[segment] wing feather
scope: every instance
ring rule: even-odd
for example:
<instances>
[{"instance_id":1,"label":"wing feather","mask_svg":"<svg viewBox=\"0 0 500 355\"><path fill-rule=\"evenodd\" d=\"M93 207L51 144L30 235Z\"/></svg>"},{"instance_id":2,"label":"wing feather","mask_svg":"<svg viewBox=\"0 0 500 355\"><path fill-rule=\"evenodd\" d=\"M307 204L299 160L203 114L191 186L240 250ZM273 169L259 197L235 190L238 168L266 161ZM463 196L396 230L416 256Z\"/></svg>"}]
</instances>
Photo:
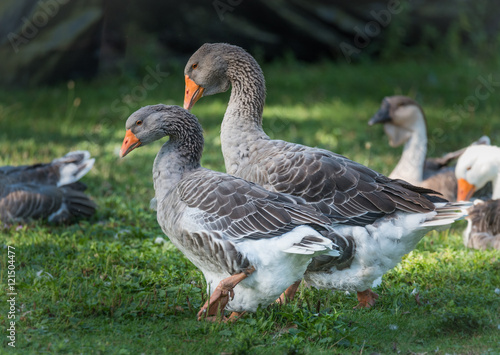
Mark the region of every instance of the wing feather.
<instances>
[{"instance_id":1,"label":"wing feather","mask_svg":"<svg viewBox=\"0 0 500 355\"><path fill-rule=\"evenodd\" d=\"M228 175L202 169L193 172L183 178L177 187L180 198L191 208L197 210L194 217L199 225L203 226L208 230L223 232L224 237L233 239L246 238L260 239L280 235L300 225L306 224L329 225L330 219L300 198L284 195L269 191L253 183Z\"/></svg>"},{"instance_id":2,"label":"wing feather","mask_svg":"<svg viewBox=\"0 0 500 355\"><path fill-rule=\"evenodd\" d=\"M10 184L2 188L0 199L0 215L2 220L23 220L29 218L45 218L59 209L63 201L63 193L55 186L40 186L29 184Z\"/></svg>"},{"instance_id":3,"label":"wing feather","mask_svg":"<svg viewBox=\"0 0 500 355\"><path fill-rule=\"evenodd\" d=\"M252 157L250 162L244 170L246 174L237 174L243 178L265 186L277 192L299 196L323 212L329 215L332 221L338 223L347 223L357 225L366 225L385 215L398 211L403 211L424 213L435 210L434 204L425 195L435 191L411 185L401 180L393 180L366 167L350 160L341 155L324 150L276 140L268 140L255 142L260 145L259 154Z\"/></svg>"}]
</instances>

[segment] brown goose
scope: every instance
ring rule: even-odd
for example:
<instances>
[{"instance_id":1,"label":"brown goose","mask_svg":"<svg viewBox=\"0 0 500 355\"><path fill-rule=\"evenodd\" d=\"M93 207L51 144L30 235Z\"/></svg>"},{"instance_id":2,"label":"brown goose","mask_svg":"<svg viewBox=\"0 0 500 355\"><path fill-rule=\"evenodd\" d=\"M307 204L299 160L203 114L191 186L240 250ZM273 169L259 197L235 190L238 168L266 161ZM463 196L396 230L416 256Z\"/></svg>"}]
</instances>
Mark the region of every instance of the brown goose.
<instances>
[{"instance_id":1,"label":"brown goose","mask_svg":"<svg viewBox=\"0 0 500 355\"><path fill-rule=\"evenodd\" d=\"M153 173L158 222L173 244L182 251L189 260L202 271L206 279L208 292L211 297L198 313L198 317L216 315L218 307L236 312L255 311L260 304L266 306L274 301L289 286L301 279L313 256L327 253L335 263L343 263L343 251L331 241L338 239L342 243L343 238L330 231L328 218L310 206L302 199L268 191L257 185L236 177L202 168L200 163L203 147L203 135L201 126L195 116L178 106L155 105L143 107L131 115L126 122L126 134L120 155L125 156L134 149L167 136L171 137L162 147L154 160Z\"/></svg>"},{"instance_id":2,"label":"brown goose","mask_svg":"<svg viewBox=\"0 0 500 355\"><path fill-rule=\"evenodd\" d=\"M221 143L227 172L259 184L269 190L302 197L313 206L328 215L337 233L344 236L353 247L353 256L341 267L330 264L327 256L316 258L305 275L305 280L314 287L358 291L359 307L368 307L374 304L377 295L369 289L375 281L398 263L405 254L412 250L425 233L440 224L447 225L464 214L460 212L447 214L451 206L437 205L426 194L434 191L417 187L400 180L393 180L345 157L325 150L277 140L271 140L262 129L262 115L265 98L265 81L261 69L252 56L239 47L226 44L204 44L189 60L185 68L186 88L184 106L190 109L199 98L228 90L232 86L231 96L221 127Z\"/></svg>"},{"instance_id":3,"label":"brown goose","mask_svg":"<svg viewBox=\"0 0 500 355\"><path fill-rule=\"evenodd\" d=\"M392 147L397 147L404 144L403 152L397 165L388 177L395 179L401 179L416 185L431 189L440 192L445 199L452 201L456 201L457 182L455 176L454 167L449 164L464 152L465 148L447 154L441 158L426 158L427 150L427 126L425 117L422 107L414 100L405 96L397 95L383 98L380 109L370 120L368 125L384 124L384 129ZM472 144L491 144L488 137L484 136Z\"/></svg>"},{"instance_id":4,"label":"brown goose","mask_svg":"<svg viewBox=\"0 0 500 355\"><path fill-rule=\"evenodd\" d=\"M77 181L82 177L92 168L95 160L90 158L90 154L86 151L73 151L61 158L55 159L50 163L21 166L8 166L0 167L0 220L6 223L30 219L47 218L49 222L56 223L69 222L76 218L92 216L95 212L96 205L81 191L85 190L85 185Z\"/></svg>"},{"instance_id":5,"label":"brown goose","mask_svg":"<svg viewBox=\"0 0 500 355\"><path fill-rule=\"evenodd\" d=\"M486 201L476 200L473 207L468 209L468 226L464 232L464 243L466 247L484 250L490 248L494 248L500 250L500 148L495 146L484 146L479 146L469 147L458 160L455 172L458 183L458 200L468 200L473 195L474 191L483 187L487 182L491 182L493 187L493 192L492 199Z\"/></svg>"}]
</instances>

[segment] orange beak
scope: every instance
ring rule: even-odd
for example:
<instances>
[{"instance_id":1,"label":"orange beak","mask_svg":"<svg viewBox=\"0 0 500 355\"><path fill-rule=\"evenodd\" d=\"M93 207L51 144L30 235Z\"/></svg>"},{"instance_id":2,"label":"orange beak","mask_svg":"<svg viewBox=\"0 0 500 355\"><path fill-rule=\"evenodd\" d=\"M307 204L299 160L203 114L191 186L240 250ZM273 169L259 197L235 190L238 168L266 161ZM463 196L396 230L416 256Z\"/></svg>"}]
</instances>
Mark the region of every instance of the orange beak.
<instances>
[{"instance_id":1,"label":"orange beak","mask_svg":"<svg viewBox=\"0 0 500 355\"><path fill-rule=\"evenodd\" d=\"M204 88L199 85L197 85L194 81L190 79L188 75L185 75L185 88L184 107L185 109L190 110L199 99L203 96Z\"/></svg>"},{"instance_id":2,"label":"orange beak","mask_svg":"<svg viewBox=\"0 0 500 355\"><path fill-rule=\"evenodd\" d=\"M459 181L458 182L457 201L469 201L476 189L476 187L465 180L466 179L461 178L457 180Z\"/></svg>"},{"instance_id":3,"label":"orange beak","mask_svg":"<svg viewBox=\"0 0 500 355\"><path fill-rule=\"evenodd\" d=\"M141 142L130 129L126 131L126 133L120 152L120 157L124 157L125 156L133 150L138 147L142 144Z\"/></svg>"}]
</instances>

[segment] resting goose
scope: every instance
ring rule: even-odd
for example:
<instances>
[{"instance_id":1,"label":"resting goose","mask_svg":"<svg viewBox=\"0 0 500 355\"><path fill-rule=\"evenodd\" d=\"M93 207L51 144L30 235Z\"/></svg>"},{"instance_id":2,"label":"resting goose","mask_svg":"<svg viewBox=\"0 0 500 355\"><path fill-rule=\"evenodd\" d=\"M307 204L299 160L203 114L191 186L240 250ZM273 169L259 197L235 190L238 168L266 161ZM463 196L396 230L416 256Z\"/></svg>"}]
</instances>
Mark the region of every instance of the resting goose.
<instances>
[{"instance_id":1,"label":"resting goose","mask_svg":"<svg viewBox=\"0 0 500 355\"><path fill-rule=\"evenodd\" d=\"M456 202L457 183L454 172L454 167L449 165L451 161L459 157L466 148L449 153L441 158L426 158L427 148L427 128L425 116L422 107L414 100L405 96L396 95L383 98L380 109L370 120L368 125L384 124L384 129L392 147L397 147L404 144L403 152L397 165L388 177L395 179L401 179L416 185L424 187L440 192L445 199ZM483 136L473 144L490 144L489 137Z\"/></svg>"},{"instance_id":2,"label":"resting goose","mask_svg":"<svg viewBox=\"0 0 500 355\"><path fill-rule=\"evenodd\" d=\"M89 217L95 213L96 205L82 192L87 187L78 180L86 174L93 166L95 159L91 159L88 151L73 151L61 158L55 159L50 163L21 166L8 166L0 167L0 220L5 223L20 221L25 221L29 219L47 218L48 222L55 223L68 222L76 218Z\"/></svg>"},{"instance_id":3,"label":"resting goose","mask_svg":"<svg viewBox=\"0 0 500 355\"><path fill-rule=\"evenodd\" d=\"M342 250L332 242L337 236L341 244L343 238L329 231L330 219L305 203L303 199L269 191L257 185L224 173L215 172L201 167L200 163L203 147L203 135L201 126L195 116L178 106L155 105L141 108L127 119L125 136L120 155L125 156L134 149L166 136L170 137L156 156L153 167L153 173L158 223L172 242L205 276L210 299L198 313L198 318L216 315L218 308L236 312L255 311L259 305L266 306L275 301L286 288L301 279L312 257L326 252L335 263L343 263Z\"/></svg>"},{"instance_id":4,"label":"resting goose","mask_svg":"<svg viewBox=\"0 0 500 355\"><path fill-rule=\"evenodd\" d=\"M200 97L226 91L232 86L231 96L221 127L221 141L226 169L228 173L259 184L271 191L290 194L301 197L317 209L328 215L336 232L346 238L353 247L351 258L341 266L331 264L328 255L315 258L304 278L309 284L319 288L339 289L358 292L359 307L370 307L378 296L369 289L375 281L398 263L405 254L412 250L425 233L440 224L447 225L464 214L460 211L447 213L453 206L442 204L436 205L427 194L434 191L417 187L400 180L393 180L345 157L325 150L277 140L271 140L262 129L262 115L265 98L265 80L261 69L252 56L239 47L226 44L204 44L189 60L185 68L186 88L184 106L189 110Z\"/></svg>"},{"instance_id":5,"label":"resting goose","mask_svg":"<svg viewBox=\"0 0 500 355\"><path fill-rule=\"evenodd\" d=\"M469 200L475 191L483 187L487 182L491 182L493 187L492 199L486 201L476 200L474 206L468 209L468 226L464 232L464 243L467 247L484 250L490 248L500 249L500 148L495 146L474 146L467 149L458 160L455 172L458 183L458 187L457 196L458 200Z\"/></svg>"}]
</instances>

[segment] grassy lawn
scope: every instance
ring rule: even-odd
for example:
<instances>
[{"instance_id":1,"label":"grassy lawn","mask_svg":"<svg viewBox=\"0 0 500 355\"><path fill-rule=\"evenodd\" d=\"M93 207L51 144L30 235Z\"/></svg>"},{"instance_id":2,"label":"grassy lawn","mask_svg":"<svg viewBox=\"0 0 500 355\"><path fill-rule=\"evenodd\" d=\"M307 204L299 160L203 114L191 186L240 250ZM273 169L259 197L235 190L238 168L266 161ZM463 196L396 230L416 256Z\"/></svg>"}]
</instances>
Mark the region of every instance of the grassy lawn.
<instances>
[{"instance_id":1,"label":"grassy lawn","mask_svg":"<svg viewBox=\"0 0 500 355\"><path fill-rule=\"evenodd\" d=\"M118 157L127 116L143 105L161 103L182 105L184 82L182 67L161 68L163 75L148 79L148 91L142 85L156 64L133 76L103 78L23 91L0 89L0 165L16 165L47 161L73 150L88 149L96 159L95 167L83 180L89 187L88 192L99 205L98 213L91 220L57 228L41 222L0 228L0 323L1 333L0 353L148 354L193 353L220 354L332 353L367 354L375 353L500 354L500 293L500 252L468 250L462 245L461 234L466 223L460 221L449 231L429 234L399 266L385 275L381 286L375 290L381 295L376 306L369 310L354 310L357 295L314 290L301 286L296 302L282 307L273 306L245 316L234 324L213 324L195 321L195 314L205 298L205 284L200 272L169 242L155 243L156 237L165 237L157 224L155 214L147 208L153 193L151 167L160 142L138 150L123 160ZM465 58L456 61L419 62L408 60L384 64L371 62L355 65L326 62L313 65L284 61L263 66L269 91L264 117L265 129L271 137L330 149L387 174L396 164L400 151L389 147L381 127L368 127L367 122L385 95L401 94L413 96L423 105L428 121L430 155L437 156L464 146L484 134L489 135L494 144L500 144L500 63L488 63ZM204 126L206 138L203 166L217 170L224 170L219 138L220 124L228 98L227 94L201 99L193 110ZM5 244L16 247L16 349L9 348L6 329L9 325L6 289L7 251Z\"/></svg>"}]
</instances>

